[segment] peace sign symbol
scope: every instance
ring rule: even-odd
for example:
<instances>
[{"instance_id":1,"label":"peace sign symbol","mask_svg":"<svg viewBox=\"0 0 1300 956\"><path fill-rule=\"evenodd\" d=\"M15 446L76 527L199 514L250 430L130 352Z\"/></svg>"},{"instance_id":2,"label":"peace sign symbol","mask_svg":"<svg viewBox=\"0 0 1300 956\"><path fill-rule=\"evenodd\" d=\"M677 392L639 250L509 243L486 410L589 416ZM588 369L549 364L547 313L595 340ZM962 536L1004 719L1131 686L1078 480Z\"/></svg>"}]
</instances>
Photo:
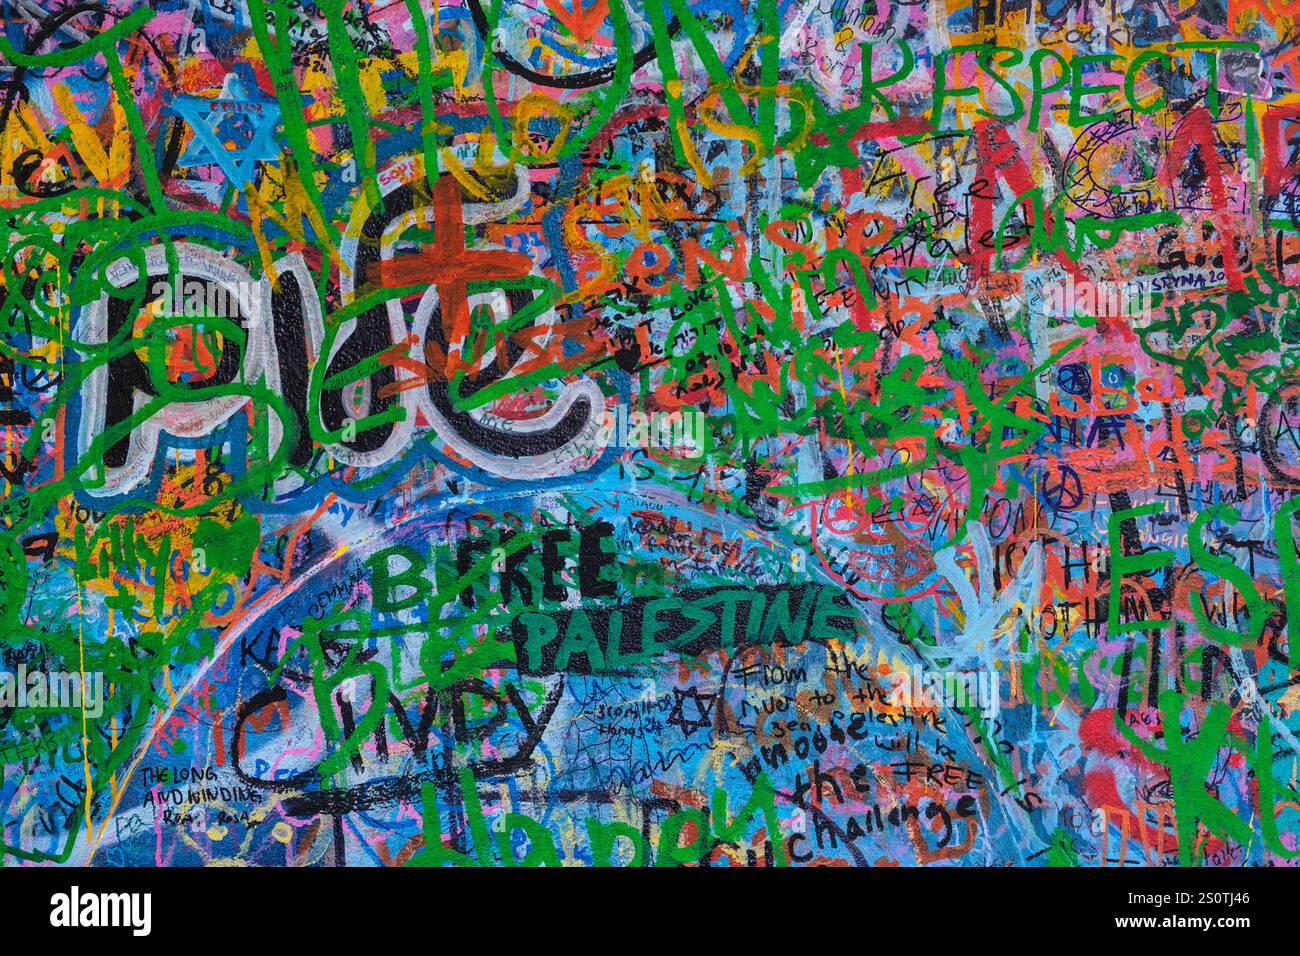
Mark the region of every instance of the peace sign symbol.
<instances>
[{"instance_id":1,"label":"peace sign symbol","mask_svg":"<svg viewBox=\"0 0 1300 956\"><path fill-rule=\"evenodd\" d=\"M1058 385L1068 394L1085 397L1089 396L1091 389L1091 377L1087 366L1080 363L1073 363L1062 366L1058 371Z\"/></svg>"},{"instance_id":2,"label":"peace sign symbol","mask_svg":"<svg viewBox=\"0 0 1300 956\"><path fill-rule=\"evenodd\" d=\"M1054 511L1072 511L1082 504L1084 496L1080 477L1076 471L1068 465L1061 464L1054 477L1051 470L1045 470L1040 488L1043 502Z\"/></svg>"}]
</instances>

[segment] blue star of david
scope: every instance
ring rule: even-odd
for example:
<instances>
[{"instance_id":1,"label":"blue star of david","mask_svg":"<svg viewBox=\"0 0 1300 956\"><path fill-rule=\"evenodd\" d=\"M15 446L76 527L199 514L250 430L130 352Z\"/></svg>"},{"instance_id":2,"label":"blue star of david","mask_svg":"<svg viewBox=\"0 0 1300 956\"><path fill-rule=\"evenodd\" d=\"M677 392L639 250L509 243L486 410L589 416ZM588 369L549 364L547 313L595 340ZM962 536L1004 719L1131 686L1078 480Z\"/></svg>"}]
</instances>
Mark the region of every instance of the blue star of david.
<instances>
[{"instance_id":1,"label":"blue star of david","mask_svg":"<svg viewBox=\"0 0 1300 956\"><path fill-rule=\"evenodd\" d=\"M274 132L281 116L276 102L249 99L244 93L243 85L237 77L228 74L220 95L215 99L191 96L176 97L172 108L191 126L196 135L178 161L183 166L217 164L230 183L240 188L251 181L258 160L272 161L280 156Z\"/></svg>"}]
</instances>

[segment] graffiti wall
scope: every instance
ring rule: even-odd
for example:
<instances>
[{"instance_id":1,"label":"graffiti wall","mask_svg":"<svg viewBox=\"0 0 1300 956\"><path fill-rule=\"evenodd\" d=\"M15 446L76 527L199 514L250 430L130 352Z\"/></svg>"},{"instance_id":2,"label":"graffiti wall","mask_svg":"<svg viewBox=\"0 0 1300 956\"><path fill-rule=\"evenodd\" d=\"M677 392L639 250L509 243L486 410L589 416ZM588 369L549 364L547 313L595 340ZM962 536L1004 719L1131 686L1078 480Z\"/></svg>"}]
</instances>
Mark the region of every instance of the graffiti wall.
<instances>
[{"instance_id":1,"label":"graffiti wall","mask_svg":"<svg viewBox=\"0 0 1300 956\"><path fill-rule=\"evenodd\" d=\"M0 755L0 850L6 864L338 866L1226 866L1286 864L1300 854L1300 654L1290 639L1300 606L1295 513L1300 506L1300 66L1295 5L1261 0L271 0L0 0Z\"/></svg>"}]
</instances>

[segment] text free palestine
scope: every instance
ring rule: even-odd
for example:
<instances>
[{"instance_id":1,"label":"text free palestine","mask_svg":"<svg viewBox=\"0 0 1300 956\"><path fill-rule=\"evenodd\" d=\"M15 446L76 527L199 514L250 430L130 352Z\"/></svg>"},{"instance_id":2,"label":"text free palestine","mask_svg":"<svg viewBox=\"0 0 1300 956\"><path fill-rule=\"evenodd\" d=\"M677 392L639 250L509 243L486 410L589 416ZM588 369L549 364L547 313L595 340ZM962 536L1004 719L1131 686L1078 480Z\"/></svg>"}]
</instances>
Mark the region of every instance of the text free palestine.
<instances>
[{"instance_id":1,"label":"text free palestine","mask_svg":"<svg viewBox=\"0 0 1300 956\"><path fill-rule=\"evenodd\" d=\"M717 648L736 646L738 633L743 643L770 644L777 640L790 645L835 639L850 643L856 640L853 609L844 594L833 587L822 585L785 585L742 589L728 588L688 591L669 597L639 598L618 606L547 613L528 611L517 615L511 627L518 665L524 673L626 674L636 667L669 653L698 655Z\"/></svg>"}]
</instances>

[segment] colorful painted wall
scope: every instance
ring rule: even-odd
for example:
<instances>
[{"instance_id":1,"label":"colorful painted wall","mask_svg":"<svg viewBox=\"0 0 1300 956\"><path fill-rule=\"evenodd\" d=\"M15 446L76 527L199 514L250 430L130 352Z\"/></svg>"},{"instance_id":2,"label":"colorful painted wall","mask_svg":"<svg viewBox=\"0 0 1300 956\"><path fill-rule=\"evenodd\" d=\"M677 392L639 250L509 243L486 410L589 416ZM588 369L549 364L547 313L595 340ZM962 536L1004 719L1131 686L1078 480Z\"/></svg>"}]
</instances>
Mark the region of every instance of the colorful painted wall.
<instances>
[{"instance_id":1,"label":"colorful painted wall","mask_svg":"<svg viewBox=\"0 0 1300 956\"><path fill-rule=\"evenodd\" d=\"M1297 5L1263 0L914 0L47 0L0 0L0 756L0 846L5 864L348 866L486 865L1219 866L1287 864L1300 853L1300 652L1291 638L1300 602L1294 513L1300 505L1300 112Z\"/></svg>"}]
</instances>

